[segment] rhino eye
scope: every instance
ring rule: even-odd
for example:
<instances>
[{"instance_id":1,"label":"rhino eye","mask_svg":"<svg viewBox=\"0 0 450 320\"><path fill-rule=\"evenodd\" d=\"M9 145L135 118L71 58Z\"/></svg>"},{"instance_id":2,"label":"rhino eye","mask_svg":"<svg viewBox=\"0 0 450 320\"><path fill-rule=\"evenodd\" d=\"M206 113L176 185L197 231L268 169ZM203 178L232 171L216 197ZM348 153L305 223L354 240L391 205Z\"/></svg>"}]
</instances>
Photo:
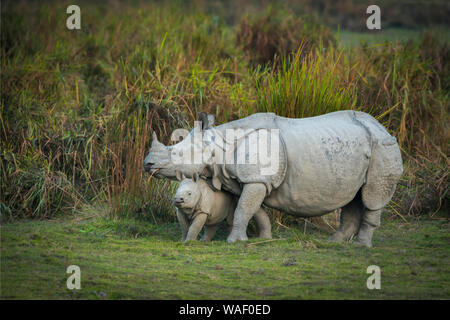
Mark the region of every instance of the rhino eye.
<instances>
[{"instance_id":1,"label":"rhino eye","mask_svg":"<svg viewBox=\"0 0 450 320\"><path fill-rule=\"evenodd\" d=\"M188 195L191 195L193 193L189 192L188 191Z\"/></svg>"}]
</instances>

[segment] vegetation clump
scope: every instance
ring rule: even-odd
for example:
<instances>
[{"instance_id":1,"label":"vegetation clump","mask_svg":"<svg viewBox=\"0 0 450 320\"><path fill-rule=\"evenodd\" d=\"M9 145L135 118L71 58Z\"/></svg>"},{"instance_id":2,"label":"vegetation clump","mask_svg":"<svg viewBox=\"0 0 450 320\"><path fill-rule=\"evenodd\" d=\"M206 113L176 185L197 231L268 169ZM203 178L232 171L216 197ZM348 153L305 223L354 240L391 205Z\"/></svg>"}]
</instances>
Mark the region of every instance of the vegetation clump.
<instances>
[{"instance_id":1,"label":"vegetation clump","mask_svg":"<svg viewBox=\"0 0 450 320\"><path fill-rule=\"evenodd\" d=\"M318 47L322 48L334 44L334 38L330 29L311 18L303 18L271 8L265 13L256 17L245 17L241 20L238 31L236 36L238 44L242 45L244 50L247 54L249 60L253 65L264 64L280 58L286 58L290 53L297 52L300 45L303 49L301 52L307 53Z\"/></svg>"}]
</instances>

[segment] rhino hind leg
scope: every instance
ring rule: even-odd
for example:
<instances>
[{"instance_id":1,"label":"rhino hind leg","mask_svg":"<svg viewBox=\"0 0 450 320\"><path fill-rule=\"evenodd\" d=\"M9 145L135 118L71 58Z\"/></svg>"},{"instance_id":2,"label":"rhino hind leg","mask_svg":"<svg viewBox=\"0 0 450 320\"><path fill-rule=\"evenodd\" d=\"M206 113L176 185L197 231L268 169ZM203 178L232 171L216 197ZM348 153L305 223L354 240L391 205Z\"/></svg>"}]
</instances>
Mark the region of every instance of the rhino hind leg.
<instances>
[{"instance_id":1,"label":"rhino hind leg","mask_svg":"<svg viewBox=\"0 0 450 320\"><path fill-rule=\"evenodd\" d=\"M206 226L204 228L205 230L203 235L201 239L201 241L211 241L215 234L219 226L218 224L214 225Z\"/></svg>"},{"instance_id":2,"label":"rhino hind leg","mask_svg":"<svg viewBox=\"0 0 450 320\"><path fill-rule=\"evenodd\" d=\"M361 200L360 194L358 194L350 203L343 207L340 216L340 222L338 230L329 238L330 241L337 242L346 242L350 241L353 236L358 232L360 225L361 219L364 213L364 206Z\"/></svg>"},{"instance_id":3,"label":"rhino hind leg","mask_svg":"<svg viewBox=\"0 0 450 320\"><path fill-rule=\"evenodd\" d=\"M402 161L399 148L396 142L395 138L391 137L376 143L371 158L369 167L367 172L365 185L361 188L362 201L366 209L362 217L361 224L356 238L355 243L370 247L372 246L372 238L374 231L380 224L381 214L382 210L391 199L395 191L399 179L403 170Z\"/></svg>"},{"instance_id":4,"label":"rhino hind leg","mask_svg":"<svg viewBox=\"0 0 450 320\"><path fill-rule=\"evenodd\" d=\"M372 237L375 230L380 225L381 215L382 209L372 210L366 209L366 210L362 218L361 225L354 243L368 247L372 247Z\"/></svg>"},{"instance_id":5,"label":"rhino hind leg","mask_svg":"<svg viewBox=\"0 0 450 320\"><path fill-rule=\"evenodd\" d=\"M271 229L271 225L270 220L266 212L261 208L255 213L254 217L259 233L259 237L262 238L266 239L270 239L272 238Z\"/></svg>"}]
</instances>

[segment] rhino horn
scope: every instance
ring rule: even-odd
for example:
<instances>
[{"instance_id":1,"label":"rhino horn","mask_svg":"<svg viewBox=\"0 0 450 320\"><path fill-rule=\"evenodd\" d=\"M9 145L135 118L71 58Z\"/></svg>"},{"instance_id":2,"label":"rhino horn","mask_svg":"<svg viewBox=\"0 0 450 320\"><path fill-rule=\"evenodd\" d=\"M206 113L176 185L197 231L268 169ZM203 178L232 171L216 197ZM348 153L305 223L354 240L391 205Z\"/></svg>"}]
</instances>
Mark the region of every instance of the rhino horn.
<instances>
[{"instance_id":1,"label":"rhino horn","mask_svg":"<svg viewBox=\"0 0 450 320\"><path fill-rule=\"evenodd\" d=\"M159 142L155 131L153 131L152 136L152 145L159 145L164 146L164 144L163 144L160 142Z\"/></svg>"}]
</instances>

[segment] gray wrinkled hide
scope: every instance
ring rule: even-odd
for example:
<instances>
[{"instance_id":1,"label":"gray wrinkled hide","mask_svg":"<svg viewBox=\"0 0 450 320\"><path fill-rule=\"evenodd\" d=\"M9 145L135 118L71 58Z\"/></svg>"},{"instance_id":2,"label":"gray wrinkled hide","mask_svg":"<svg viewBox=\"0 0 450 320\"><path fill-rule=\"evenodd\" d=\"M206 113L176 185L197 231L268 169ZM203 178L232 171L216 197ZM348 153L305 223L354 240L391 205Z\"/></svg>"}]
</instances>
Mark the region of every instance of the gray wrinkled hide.
<instances>
[{"instance_id":1,"label":"gray wrinkled hide","mask_svg":"<svg viewBox=\"0 0 450 320\"><path fill-rule=\"evenodd\" d=\"M151 168L160 168L157 176L173 179L176 170L180 170L189 177L198 172L211 180L214 187L227 190L240 196L234 219L233 230L228 238L229 242L247 239L245 232L249 219L259 210L262 204L296 216L307 217L324 215L338 208L342 208L340 228L331 239L335 241L348 241L356 234L356 242L370 247L373 232L380 222L381 209L390 201L403 170L401 155L396 141L379 122L366 113L347 110L310 118L292 119L277 116L271 113L260 113L212 128L204 125L205 132L216 130L224 135L226 129L233 128L246 130L279 129L283 147L280 153L281 168L274 176L262 176L258 174L258 168L250 165L173 165L168 159L168 153L191 147L188 138L174 146L166 147L159 143L150 150L145 162L154 164Z\"/></svg>"}]
</instances>

